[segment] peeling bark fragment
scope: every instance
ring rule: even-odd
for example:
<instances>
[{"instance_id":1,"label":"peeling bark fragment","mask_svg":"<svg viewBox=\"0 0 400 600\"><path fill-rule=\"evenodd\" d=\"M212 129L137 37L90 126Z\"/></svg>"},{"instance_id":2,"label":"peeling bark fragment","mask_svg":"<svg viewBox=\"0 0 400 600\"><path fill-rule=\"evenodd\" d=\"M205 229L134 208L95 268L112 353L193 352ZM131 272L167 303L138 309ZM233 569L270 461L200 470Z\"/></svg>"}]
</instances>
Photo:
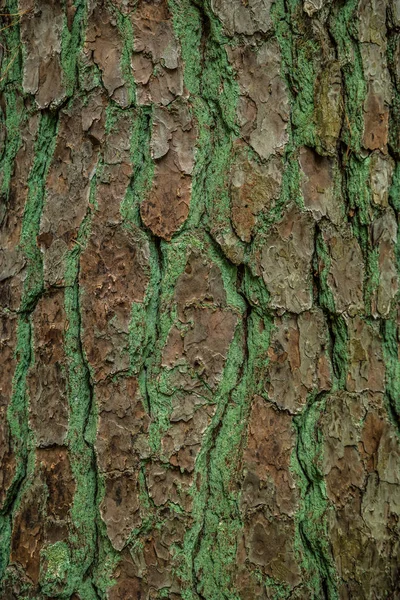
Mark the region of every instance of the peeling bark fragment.
<instances>
[{"instance_id":1,"label":"peeling bark fragment","mask_svg":"<svg viewBox=\"0 0 400 600\"><path fill-rule=\"evenodd\" d=\"M171 424L166 435L162 438L162 450L163 454L169 461L171 465L178 467L183 471L193 472L197 456L201 448L201 443L204 435L211 421L215 408L211 406L196 406L193 400L197 396L186 394L184 397L179 399L175 405L175 408L170 418Z\"/></svg>"},{"instance_id":2,"label":"peeling bark fragment","mask_svg":"<svg viewBox=\"0 0 400 600\"><path fill-rule=\"evenodd\" d=\"M281 221L273 226L267 235L261 252L260 265L264 281L271 295L271 307L278 309L298 313L311 308L312 300L311 262L314 250L313 237L314 224L311 215L301 212L297 207L293 206L287 210Z\"/></svg>"},{"instance_id":3,"label":"peeling bark fragment","mask_svg":"<svg viewBox=\"0 0 400 600\"><path fill-rule=\"evenodd\" d=\"M346 383L346 389L351 392L362 392L368 390L376 392L383 392L385 388L385 366L383 355L382 342L379 333L379 328L377 323L369 324L357 316L347 321L349 340L349 370Z\"/></svg>"},{"instance_id":4,"label":"peeling bark fragment","mask_svg":"<svg viewBox=\"0 0 400 600\"><path fill-rule=\"evenodd\" d=\"M76 101L71 108L62 112L54 154L47 178L45 202L41 219L38 241L44 255L45 282L49 285L62 284L66 268L65 260L68 251L74 246L79 227L87 211L89 200L90 181L93 176L98 158L99 144L104 140L104 105L102 97L97 94L88 97L88 104L84 108L80 100Z\"/></svg>"},{"instance_id":5,"label":"peeling bark fragment","mask_svg":"<svg viewBox=\"0 0 400 600\"><path fill-rule=\"evenodd\" d=\"M389 119L389 105L391 102L391 88L389 71L386 66L386 57L383 50L380 50L375 44L367 44L361 48L363 61L365 68L364 72L368 82L368 91L364 106L364 132L363 143L364 147L370 150L379 149L385 153L387 150Z\"/></svg>"},{"instance_id":6,"label":"peeling bark fragment","mask_svg":"<svg viewBox=\"0 0 400 600\"><path fill-rule=\"evenodd\" d=\"M365 77L367 82L367 95L364 106L364 136L363 141L364 147L371 150L378 149L385 151L388 139L389 109L392 95L390 77L387 67L386 52L387 41L386 36L386 0L361 0L359 6L360 19L358 20L359 36L361 43L361 52Z\"/></svg>"},{"instance_id":7,"label":"peeling bark fragment","mask_svg":"<svg viewBox=\"0 0 400 600\"><path fill-rule=\"evenodd\" d=\"M0 359L2 367L2 375L0 379L0 506L2 507L8 491L13 480L16 464L12 444L7 416L7 410L12 394L12 382L16 364L15 355L17 328L17 316L0 311Z\"/></svg>"},{"instance_id":8,"label":"peeling bark fragment","mask_svg":"<svg viewBox=\"0 0 400 600\"><path fill-rule=\"evenodd\" d=\"M304 0L303 7L308 16L312 17L313 16L323 7L323 0Z\"/></svg>"},{"instance_id":9,"label":"peeling bark fragment","mask_svg":"<svg viewBox=\"0 0 400 600\"><path fill-rule=\"evenodd\" d=\"M134 557L136 564L140 563L140 569L137 568L137 572L140 573L140 577L150 582L151 591L149 598L157 597L157 591L168 588L168 598L178 600L182 600L182 596L178 593L182 590L182 583L175 567L174 554L174 548L182 544L186 530L187 521L182 517L171 511L163 511L162 516L162 527L154 530L152 535L147 537L142 541L143 549L138 556Z\"/></svg>"},{"instance_id":10,"label":"peeling bark fragment","mask_svg":"<svg viewBox=\"0 0 400 600\"><path fill-rule=\"evenodd\" d=\"M342 125L343 115L342 78L339 61L332 61L322 68L317 78L315 85L315 106L314 113L318 142L322 150L331 155L336 154L338 142Z\"/></svg>"},{"instance_id":11,"label":"peeling bark fragment","mask_svg":"<svg viewBox=\"0 0 400 600\"><path fill-rule=\"evenodd\" d=\"M277 158L272 158L267 165L259 164L248 156L248 153L244 147L238 147L231 169L230 193L231 197L231 218L235 231L242 241L250 242L257 222L257 216L263 210L268 211L273 207L274 201L278 199L281 185L283 166L281 160Z\"/></svg>"},{"instance_id":12,"label":"peeling bark fragment","mask_svg":"<svg viewBox=\"0 0 400 600\"><path fill-rule=\"evenodd\" d=\"M387 0L360 0L358 8L359 12L359 18L357 21L359 36L360 41L364 43L372 43L381 46L386 46L386 18Z\"/></svg>"},{"instance_id":13,"label":"peeling bark fragment","mask_svg":"<svg viewBox=\"0 0 400 600\"><path fill-rule=\"evenodd\" d=\"M238 543L237 556L236 561L237 565L235 581L235 585L241 600L254 600L255 598L258 600L269 600L269 596L267 596L264 585L259 579L249 563L245 564L247 559L244 536L242 536Z\"/></svg>"},{"instance_id":14,"label":"peeling bark fragment","mask_svg":"<svg viewBox=\"0 0 400 600\"><path fill-rule=\"evenodd\" d=\"M327 285L332 293L335 305L336 311L340 313L347 311L351 316L364 309L363 294L364 268L363 258L359 244L357 240L352 234L350 227L343 227L339 229L334 228L330 223L324 222L321 225L322 237L327 245L329 254L327 259L320 259L319 264L320 272L328 268Z\"/></svg>"},{"instance_id":15,"label":"peeling bark fragment","mask_svg":"<svg viewBox=\"0 0 400 600\"><path fill-rule=\"evenodd\" d=\"M133 590L140 586L145 598L157 598L161 589L164 594L168 589L168 597L172 600L182 600L182 596L178 593L182 588L182 583L173 567L174 560L172 548L181 543L185 533L184 520L180 517L164 510L161 519L162 527L153 531L151 535L143 536L140 540L140 546L136 545L135 549L130 552L132 556L131 564L125 569L131 578L135 577ZM124 568L127 561L123 561ZM131 596L125 597L130 600Z\"/></svg>"},{"instance_id":16,"label":"peeling bark fragment","mask_svg":"<svg viewBox=\"0 0 400 600\"><path fill-rule=\"evenodd\" d=\"M188 362L198 375L203 378L214 390L220 382L228 351L238 320L237 314L229 309L199 308L190 307L185 310L185 322L189 327L184 336L184 353Z\"/></svg>"},{"instance_id":17,"label":"peeling bark fragment","mask_svg":"<svg viewBox=\"0 0 400 600\"><path fill-rule=\"evenodd\" d=\"M294 542L294 531L295 525L292 521L278 520L269 521L260 513L256 513L251 519L245 534L247 552L250 562L261 567L265 574L279 582L294 587L300 582L300 569L295 555Z\"/></svg>"},{"instance_id":18,"label":"peeling bark fragment","mask_svg":"<svg viewBox=\"0 0 400 600\"><path fill-rule=\"evenodd\" d=\"M364 147L370 150L379 149L386 151L388 139L388 127L389 111L386 107L383 99L376 96L370 90L365 105L365 129L363 141Z\"/></svg>"},{"instance_id":19,"label":"peeling bark fragment","mask_svg":"<svg viewBox=\"0 0 400 600\"><path fill-rule=\"evenodd\" d=\"M122 473L116 472L114 473L108 473L105 477L105 496L100 505L101 516L106 525L108 536L113 546L117 550L121 550L126 544L134 528L139 526L141 522L138 484L138 472L128 472Z\"/></svg>"},{"instance_id":20,"label":"peeling bark fragment","mask_svg":"<svg viewBox=\"0 0 400 600\"><path fill-rule=\"evenodd\" d=\"M89 15L84 48L84 52L87 58L92 60L97 65L101 72L104 86L110 96L116 103L122 107L128 106L129 102L128 93L124 76L122 72L121 60L122 56L122 38L117 26L115 18L104 6L98 6L94 0L90 0L88 14Z\"/></svg>"},{"instance_id":21,"label":"peeling bark fragment","mask_svg":"<svg viewBox=\"0 0 400 600\"><path fill-rule=\"evenodd\" d=\"M379 475L374 473L369 476L361 510L362 516L372 535L375 539L380 541L391 537L393 526L398 536L398 522L400 515L400 489L397 481L395 486L385 481L380 481ZM398 555L395 550L394 556L390 556L393 567L393 559L398 559Z\"/></svg>"},{"instance_id":22,"label":"peeling bark fragment","mask_svg":"<svg viewBox=\"0 0 400 600\"><path fill-rule=\"evenodd\" d=\"M96 446L99 467L105 478L105 492L100 508L102 518L106 525L109 538L115 549L121 550L125 545L133 529L140 524L138 481L141 458L147 458L150 454L147 437L149 418L145 412L139 396L137 380L132 377L122 379L101 381L94 389L99 412Z\"/></svg>"},{"instance_id":23,"label":"peeling bark fragment","mask_svg":"<svg viewBox=\"0 0 400 600\"><path fill-rule=\"evenodd\" d=\"M177 306L179 319L183 320L186 307L193 305L210 302L216 306L226 306L226 294L220 269L216 264L211 263L206 255L199 250L190 249L189 254L184 271L178 278L175 289L175 298Z\"/></svg>"},{"instance_id":24,"label":"peeling bark fragment","mask_svg":"<svg viewBox=\"0 0 400 600\"><path fill-rule=\"evenodd\" d=\"M22 14L20 21L21 37L25 50L25 56L23 78L23 86L24 92L33 94L39 108L43 109L49 106L58 106L65 98L66 90L63 81L61 62L61 53L62 33L65 16L62 4L56 0L19 0L19 8Z\"/></svg>"},{"instance_id":25,"label":"peeling bark fragment","mask_svg":"<svg viewBox=\"0 0 400 600\"><path fill-rule=\"evenodd\" d=\"M147 435L149 418L144 409L141 401L136 378L129 377L115 381L104 381L95 386L95 392L99 415L96 446L99 468L104 472L121 471L138 468L140 458L147 458L149 454Z\"/></svg>"},{"instance_id":26,"label":"peeling bark fragment","mask_svg":"<svg viewBox=\"0 0 400 600\"><path fill-rule=\"evenodd\" d=\"M146 472L147 484L150 496L153 500L156 506L161 506L170 503L177 504L186 511L190 511L192 504L192 500L189 494L189 489L192 483L192 478L188 473L183 473L178 469L169 468L155 462L146 464Z\"/></svg>"},{"instance_id":27,"label":"peeling bark fragment","mask_svg":"<svg viewBox=\"0 0 400 600\"><path fill-rule=\"evenodd\" d=\"M211 8L221 21L228 35L232 36L236 33L250 36L257 33L264 34L272 29L272 22L270 14L270 10L273 3L273 0L250 0L244 4L241 0L211 0Z\"/></svg>"},{"instance_id":28,"label":"peeling bark fragment","mask_svg":"<svg viewBox=\"0 0 400 600\"><path fill-rule=\"evenodd\" d=\"M327 412L329 416L324 415L321 419L326 433L326 439L324 443L324 458L323 469L326 480L328 496L339 508L350 502L357 503L358 493L364 487L366 480L366 473L358 452L358 447L360 436L360 424L367 413L364 406L356 397L349 394L341 393L335 396L330 397L327 403Z\"/></svg>"},{"instance_id":29,"label":"peeling bark fragment","mask_svg":"<svg viewBox=\"0 0 400 600\"><path fill-rule=\"evenodd\" d=\"M18 245L20 239L24 209L28 194L28 181L29 173L33 163L34 155L34 144L38 126L39 118L36 114L27 119L20 127L21 145L16 155L8 194L0 195L0 303L2 307L6 307L12 310L17 310L20 306L23 284L25 277L26 260L22 249ZM25 112L26 108L21 98L16 98L16 107L20 112ZM0 174L0 180L3 186L5 172ZM7 118L7 112L2 117ZM5 141L11 143L11 139Z\"/></svg>"},{"instance_id":30,"label":"peeling bark fragment","mask_svg":"<svg viewBox=\"0 0 400 600\"><path fill-rule=\"evenodd\" d=\"M192 252L189 257L184 271L178 279L176 286L175 298L178 312L180 336L176 326L172 328L163 353L163 364L170 367L187 362L193 371L193 377L197 377L215 390L220 382L228 351L238 320L238 314L226 305L226 296L220 271L216 265L212 264L198 252Z\"/></svg>"},{"instance_id":31,"label":"peeling bark fragment","mask_svg":"<svg viewBox=\"0 0 400 600\"><path fill-rule=\"evenodd\" d=\"M295 437L292 425L292 418L288 413L279 411L257 395L252 401L248 432L247 444L243 454L243 461L244 479L242 485L242 496L241 509L245 514L261 506L268 516L275 516L284 514L292 517L297 507L298 495L290 469L291 455L295 446Z\"/></svg>"},{"instance_id":32,"label":"peeling bark fragment","mask_svg":"<svg viewBox=\"0 0 400 600\"><path fill-rule=\"evenodd\" d=\"M379 152L375 152L371 155L370 172L371 200L374 204L384 208L388 206L388 201L389 191L391 186L394 167L393 160L386 156L384 156Z\"/></svg>"},{"instance_id":33,"label":"peeling bark fragment","mask_svg":"<svg viewBox=\"0 0 400 600\"><path fill-rule=\"evenodd\" d=\"M391 4L390 2L391 14L392 16L396 26L400 26L400 4L399 0L392 0Z\"/></svg>"},{"instance_id":34,"label":"peeling bark fragment","mask_svg":"<svg viewBox=\"0 0 400 600\"><path fill-rule=\"evenodd\" d=\"M68 406L66 376L65 377L66 363L64 348L64 332L67 326L64 305L64 296L63 291L56 291L41 298L34 312L33 319L35 358L35 362L28 375L28 385L30 401L30 422L40 446L60 445L64 442L68 427L68 419L69 413Z\"/></svg>"},{"instance_id":35,"label":"peeling bark fragment","mask_svg":"<svg viewBox=\"0 0 400 600\"><path fill-rule=\"evenodd\" d=\"M134 48L135 52L131 59L134 76L137 86L136 96L139 105L148 105L153 104L166 106L172 102L176 97L184 95L183 74L180 46L174 34L173 24L166 0L157 0L151 3L144 0L139 0L138 4L131 17L133 29Z\"/></svg>"},{"instance_id":36,"label":"peeling bark fragment","mask_svg":"<svg viewBox=\"0 0 400 600\"><path fill-rule=\"evenodd\" d=\"M142 203L140 209L142 220L154 235L169 240L187 219L189 212L191 189L191 176L194 164L195 144L197 133L195 125L190 113L189 106L185 103L177 101L168 108L156 108L154 114L152 135L150 145L152 157L155 162L155 169L152 187L148 196Z\"/></svg>"},{"instance_id":37,"label":"peeling bark fragment","mask_svg":"<svg viewBox=\"0 0 400 600\"><path fill-rule=\"evenodd\" d=\"M95 381L128 369L130 364L129 349L129 328L132 302L142 302L149 278L148 265L149 252L147 243L121 226L108 226L94 225L87 247L81 256L80 284L83 290L82 303L83 345L90 365L94 372Z\"/></svg>"},{"instance_id":38,"label":"peeling bark fragment","mask_svg":"<svg viewBox=\"0 0 400 600\"><path fill-rule=\"evenodd\" d=\"M12 310L16 310L19 306L21 298L22 292L24 273L24 268L26 265L26 260L21 249L4 241L4 245L0 249L0 298L2 307L8 307ZM5 236L1 233L9 233L6 228L0 233L0 240L2 242Z\"/></svg>"},{"instance_id":39,"label":"peeling bark fragment","mask_svg":"<svg viewBox=\"0 0 400 600\"><path fill-rule=\"evenodd\" d=\"M392 302L396 296L398 289L398 276L396 266L397 221L394 212L389 207L383 215L372 224L372 240L373 244L378 250L379 280L377 289L374 292L372 304L372 314L375 316L387 317L391 311Z\"/></svg>"},{"instance_id":40,"label":"peeling bark fragment","mask_svg":"<svg viewBox=\"0 0 400 600\"><path fill-rule=\"evenodd\" d=\"M281 75L281 60L279 46L275 41L268 41L255 50L247 47L228 48L228 54L233 65L236 70L241 94L238 117L244 139L249 142L252 147L262 159L267 159L274 153L281 154L289 138L286 130L289 117L289 102L286 87Z\"/></svg>"},{"instance_id":41,"label":"peeling bark fragment","mask_svg":"<svg viewBox=\"0 0 400 600\"><path fill-rule=\"evenodd\" d=\"M316 221L318 221L323 217L327 216L333 223L337 224L343 219L344 213L344 207L339 202L339 198L334 189L334 163L332 159L320 156L311 149L303 146L300 151L300 156L299 161L303 172L302 185L302 191L305 207L311 211Z\"/></svg>"},{"instance_id":42,"label":"peeling bark fragment","mask_svg":"<svg viewBox=\"0 0 400 600\"><path fill-rule=\"evenodd\" d=\"M324 471L326 478L328 495L334 509L328 512L328 523L333 552L339 575L342 579L339 597L349 599L354 598L389 597L398 590L398 565L399 549L398 545L400 502L400 482L397 468L400 446L397 434L388 419L381 394L350 394L342 392L330 397L319 423L324 437Z\"/></svg>"},{"instance_id":43,"label":"peeling bark fragment","mask_svg":"<svg viewBox=\"0 0 400 600\"><path fill-rule=\"evenodd\" d=\"M319 392L329 390L332 384L331 379L330 365L328 357L328 328L322 310L317 308L312 311L302 313L297 317L287 317L277 318L275 322L277 328L272 335L271 345L268 351L269 360L267 374L268 381L266 389L271 400L279 407L294 412L300 412L305 404L308 396L312 391Z\"/></svg>"},{"instance_id":44,"label":"peeling bark fragment","mask_svg":"<svg viewBox=\"0 0 400 600\"><path fill-rule=\"evenodd\" d=\"M134 564L128 550L123 550L121 559L113 573L112 579L115 582L108 591L107 596L107 600L129 600L139 598L147 598L147 586L145 582L137 576L137 569Z\"/></svg>"}]
</instances>

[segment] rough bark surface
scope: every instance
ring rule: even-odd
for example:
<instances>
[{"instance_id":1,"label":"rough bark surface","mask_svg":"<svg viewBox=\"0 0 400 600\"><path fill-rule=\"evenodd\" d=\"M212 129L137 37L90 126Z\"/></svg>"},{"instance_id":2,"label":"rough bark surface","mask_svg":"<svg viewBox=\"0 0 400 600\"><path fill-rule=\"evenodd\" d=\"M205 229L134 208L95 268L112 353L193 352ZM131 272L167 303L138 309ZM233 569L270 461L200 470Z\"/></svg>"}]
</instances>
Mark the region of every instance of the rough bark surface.
<instances>
[{"instance_id":1,"label":"rough bark surface","mask_svg":"<svg viewBox=\"0 0 400 600\"><path fill-rule=\"evenodd\" d=\"M0 595L4 600L29 599L109 600L400 599L400 312L399 308L400 110L400 0L1 0L0 219L1 376L0 381Z\"/></svg>"}]
</instances>

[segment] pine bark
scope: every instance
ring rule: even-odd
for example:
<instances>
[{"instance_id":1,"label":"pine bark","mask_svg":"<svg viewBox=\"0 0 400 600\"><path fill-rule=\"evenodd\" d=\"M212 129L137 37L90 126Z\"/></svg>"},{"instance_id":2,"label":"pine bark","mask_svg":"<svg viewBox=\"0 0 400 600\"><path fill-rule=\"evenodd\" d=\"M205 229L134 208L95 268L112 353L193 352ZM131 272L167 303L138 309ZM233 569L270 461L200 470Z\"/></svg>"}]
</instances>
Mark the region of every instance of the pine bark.
<instances>
[{"instance_id":1,"label":"pine bark","mask_svg":"<svg viewBox=\"0 0 400 600\"><path fill-rule=\"evenodd\" d=\"M0 379L0 596L5 599L135 600L400 599L400 342L398 217L400 205L400 0L1 0L0 45L0 341L2 373Z\"/></svg>"}]
</instances>

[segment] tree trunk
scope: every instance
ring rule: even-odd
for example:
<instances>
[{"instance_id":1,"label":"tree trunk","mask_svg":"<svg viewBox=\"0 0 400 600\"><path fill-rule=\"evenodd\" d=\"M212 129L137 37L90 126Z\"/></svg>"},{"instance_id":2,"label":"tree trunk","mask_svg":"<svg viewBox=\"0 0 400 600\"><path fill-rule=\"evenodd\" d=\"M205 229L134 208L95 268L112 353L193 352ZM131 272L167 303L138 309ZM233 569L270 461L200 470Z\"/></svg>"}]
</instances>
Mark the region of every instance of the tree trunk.
<instances>
[{"instance_id":1,"label":"tree trunk","mask_svg":"<svg viewBox=\"0 0 400 600\"><path fill-rule=\"evenodd\" d=\"M0 553L1 599L128 600L166 598L171 600L362 599L400 598L400 449L399 270L398 211L400 207L400 1L394 0L2 0L1 35L0 294L1 298L0 461Z\"/></svg>"}]
</instances>

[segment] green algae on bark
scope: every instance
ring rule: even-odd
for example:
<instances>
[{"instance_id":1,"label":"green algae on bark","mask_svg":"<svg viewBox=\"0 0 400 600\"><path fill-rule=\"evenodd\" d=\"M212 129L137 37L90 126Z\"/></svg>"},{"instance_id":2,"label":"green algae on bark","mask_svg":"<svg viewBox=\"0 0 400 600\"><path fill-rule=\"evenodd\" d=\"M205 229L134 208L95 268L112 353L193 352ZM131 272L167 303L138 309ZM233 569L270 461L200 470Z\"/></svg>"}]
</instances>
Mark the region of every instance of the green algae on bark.
<instances>
[{"instance_id":1,"label":"green algae on bark","mask_svg":"<svg viewBox=\"0 0 400 600\"><path fill-rule=\"evenodd\" d=\"M45 0L9 0L1 11L1 132L0 289L2 325L0 343L6 373L0 384L0 473L2 480L0 577L4 598L92 600L130 598L184 600L327 599L395 596L399 510L399 347L398 288L399 259L398 68L400 14L393 1L242 0L73 0L61 3Z\"/></svg>"}]
</instances>

